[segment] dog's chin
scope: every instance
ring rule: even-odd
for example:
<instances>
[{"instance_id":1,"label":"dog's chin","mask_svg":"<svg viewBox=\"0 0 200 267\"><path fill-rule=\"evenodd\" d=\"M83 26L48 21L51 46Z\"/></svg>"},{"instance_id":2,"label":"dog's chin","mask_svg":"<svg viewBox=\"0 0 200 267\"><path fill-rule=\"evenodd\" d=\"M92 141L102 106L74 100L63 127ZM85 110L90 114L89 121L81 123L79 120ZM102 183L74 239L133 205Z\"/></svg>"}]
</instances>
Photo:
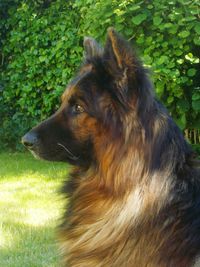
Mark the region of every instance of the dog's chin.
<instances>
[{"instance_id":1,"label":"dog's chin","mask_svg":"<svg viewBox=\"0 0 200 267\"><path fill-rule=\"evenodd\" d=\"M79 165L78 160L79 159L75 159L69 158L71 157L65 154L59 153L46 153L39 151L31 150L31 149L29 150L34 157L35 158L38 160L52 161L57 162L64 162L74 165Z\"/></svg>"},{"instance_id":2,"label":"dog's chin","mask_svg":"<svg viewBox=\"0 0 200 267\"><path fill-rule=\"evenodd\" d=\"M58 161L55 159L50 158L47 154L37 152L33 150L29 150L34 157L35 159L40 160L54 161Z\"/></svg>"}]
</instances>

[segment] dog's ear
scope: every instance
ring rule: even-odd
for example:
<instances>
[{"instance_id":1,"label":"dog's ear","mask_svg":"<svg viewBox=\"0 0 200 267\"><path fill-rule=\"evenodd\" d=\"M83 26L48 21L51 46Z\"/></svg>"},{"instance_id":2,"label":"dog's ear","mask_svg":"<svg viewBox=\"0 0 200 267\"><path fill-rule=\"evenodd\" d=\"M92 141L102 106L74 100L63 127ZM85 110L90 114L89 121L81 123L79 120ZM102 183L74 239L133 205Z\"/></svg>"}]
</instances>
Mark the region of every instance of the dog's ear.
<instances>
[{"instance_id":1,"label":"dog's ear","mask_svg":"<svg viewBox=\"0 0 200 267\"><path fill-rule=\"evenodd\" d=\"M85 51L85 57L88 59L93 57L97 57L102 55L103 53L103 48L99 45L101 44L98 44L96 40L90 37L84 37L84 41L83 43Z\"/></svg>"},{"instance_id":2,"label":"dog's ear","mask_svg":"<svg viewBox=\"0 0 200 267\"><path fill-rule=\"evenodd\" d=\"M104 51L104 58L107 68L107 70L114 79L120 89L124 91L128 90L128 81L129 77L128 76L134 77L137 70L137 67L140 66L140 63L136 56L133 52L130 46L127 41L125 41L112 27L108 29L107 39Z\"/></svg>"},{"instance_id":3,"label":"dog's ear","mask_svg":"<svg viewBox=\"0 0 200 267\"><path fill-rule=\"evenodd\" d=\"M128 103L134 106L136 102L139 110L140 106L139 102L142 103L141 107L146 106L146 109L149 109L153 100L152 87L151 81L149 80L147 72L139 58L137 57L137 53L130 47L129 43L120 36L113 28L109 28L108 31L106 44L104 50L103 58L105 65L106 70L110 76L112 81L113 86L110 87L113 93L117 95L118 99L122 103L124 107L129 107Z\"/></svg>"},{"instance_id":4,"label":"dog's ear","mask_svg":"<svg viewBox=\"0 0 200 267\"><path fill-rule=\"evenodd\" d=\"M114 29L115 28L110 27L108 30L107 39L105 49L105 58L107 55L107 57L111 63L112 64L120 70L123 70L128 67L131 67L133 63L133 54L132 50L129 45L128 42L123 39Z\"/></svg>"}]
</instances>

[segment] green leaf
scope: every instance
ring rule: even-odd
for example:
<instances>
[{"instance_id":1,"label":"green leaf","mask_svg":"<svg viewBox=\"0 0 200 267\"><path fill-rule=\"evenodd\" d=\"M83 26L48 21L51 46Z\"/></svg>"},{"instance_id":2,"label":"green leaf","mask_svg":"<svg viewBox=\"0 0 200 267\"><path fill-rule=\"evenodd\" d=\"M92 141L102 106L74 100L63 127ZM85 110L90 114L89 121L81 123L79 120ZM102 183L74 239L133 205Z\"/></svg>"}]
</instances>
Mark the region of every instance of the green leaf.
<instances>
[{"instance_id":1,"label":"green leaf","mask_svg":"<svg viewBox=\"0 0 200 267\"><path fill-rule=\"evenodd\" d=\"M184 114L183 113L180 119L181 125L181 127L183 130L186 126L186 115Z\"/></svg>"},{"instance_id":2,"label":"green leaf","mask_svg":"<svg viewBox=\"0 0 200 267\"><path fill-rule=\"evenodd\" d=\"M162 47L166 48L166 46L167 48L169 44L168 43L168 42L163 42L162 45Z\"/></svg>"},{"instance_id":3,"label":"green leaf","mask_svg":"<svg viewBox=\"0 0 200 267\"><path fill-rule=\"evenodd\" d=\"M169 104L173 102L174 101L174 97L172 95L167 98L167 103Z\"/></svg>"},{"instance_id":4,"label":"green leaf","mask_svg":"<svg viewBox=\"0 0 200 267\"><path fill-rule=\"evenodd\" d=\"M136 4L135 5L131 5L129 8L129 10L134 11L140 9L140 5Z\"/></svg>"},{"instance_id":5,"label":"green leaf","mask_svg":"<svg viewBox=\"0 0 200 267\"><path fill-rule=\"evenodd\" d=\"M177 107L179 107L182 112L185 112L189 110L190 106L187 100L183 99L179 99L177 103Z\"/></svg>"},{"instance_id":6,"label":"green leaf","mask_svg":"<svg viewBox=\"0 0 200 267\"><path fill-rule=\"evenodd\" d=\"M196 33L200 35L200 22L196 22L195 25L194 30L195 28Z\"/></svg>"},{"instance_id":7,"label":"green leaf","mask_svg":"<svg viewBox=\"0 0 200 267\"><path fill-rule=\"evenodd\" d=\"M190 34L190 32L185 30L183 31L181 31L178 35L179 37L184 38L188 37Z\"/></svg>"},{"instance_id":8,"label":"green leaf","mask_svg":"<svg viewBox=\"0 0 200 267\"><path fill-rule=\"evenodd\" d=\"M148 5L147 6L148 9L152 9L153 7L154 6L150 4Z\"/></svg>"},{"instance_id":9,"label":"green leaf","mask_svg":"<svg viewBox=\"0 0 200 267\"><path fill-rule=\"evenodd\" d=\"M173 34L177 33L178 27L178 25L173 25L173 27L169 28L169 33Z\"/></svg>"},{"instance_id":10,"label":"green leaf","mask_svg":"<svg viewBox=\"0 0 200 267\"><path fill-rule=\"evenodd\" d=\"M186 115L184 114L183 113L180 117L176 118L174 118L176 122L181 129L182 130L184 130L186 126Z\"/></svg>"},{"instance_id":11,"label":"green leaf","mask_svg":"<svg viewBox=\"0 0 200 267\"><path fill-rule=\"evenodd\" d=\"M186 84L188 82L189 78L185 76L182 76L181 78L181 82Z\"/></svg>"},{"instance_id":12,"label":"green leaf","mask_svg":"<svg viewBox=\"0 0 200 267\"><path fill-rule=\"evenodd\" d=\"M172 23L165 23L164 26L166 28L170 28L174 26Z\"/></svg>"},{"instance_id":13,"label":"green leaf","mask_svg":"<svg viewBox=\"0 0 200 267\"><path fill-rule=\"evenodd\" d=\"M155 26L159 25L162 21L163 19L160 17L158 16L153 18L153 23Z\"/></svg>"},{"instance_id":14,"label":"green leaf","mask_svg":"<svg viewBox=\"0 0 200 267\"><path fill-rule=\"evenodd\" d=\"M39 59L40 62L44 62L46 60L46 56L40 56Z\"/></svg>"},{"instance_id":15,"label":"green leaf","mask_svg":"<svg viewBox=\"0 0 200 267\"><path fill-rule=\"evenodd\" d=\"M140 25L147 17L146 13L141 13L143 14L140 14L132 18L132 22L136 25Z\"/></svg>"},{"instance_id":16,"label":"green leaf","mask_svg":"<svg viewBox=\"0 0 200 267\"><path fill-rule=\"evenodd\" d=\"M150 36L145 39L145 40L147 44L152 44L152 37Z\"/></svg>"},{"instance_id":17,"label":"green leaf","mask_svg":"<svg viewBox=\"0 0 200 267\"><path fill-rule=\"evenodd\" d=\"M183 51L179 49L177 49L176 51L175 49L175 53L178 57L179 56L183 54Z\"/></svg>"},{"instance_id":18,"label":"green leaf","mask_svg":"<svg viewBox=\"0 0 200 267\"><path fill-rule=\"evenodd\" d=\"M200 92L198 93L194 93L192 96L192 100L195 100L193 101L200 99Z\"/></svg>"},{"instance_id":19,"label":"green leaf","mask_svg":"<svg viewBox=\"0 0 200 267\"><path fill-rule=\"evenodd\" d=\"M199 45L200 47L200 37L199 36L195 36L193 41L194 41L195 46L196 45Z\"/></svg>"},{"instance_id":20,"label":"green leaf","mask_svg":"<svg viewBox=\"0 0 200 267\"><path fill-rule=\"evenodd\" d=\"M196 20L196 17L194 16L188 16L184 18L186 19L184 20L189 21Z\"/></svg>"},{"instance_id":21,"label":"green leaf","mask_svg":"<svg viewBox=\"0 0 200 267\"><path fill-rule=\"evenodd\" d=\"M191 68L187 71L187 75L190 77L191 77L195 76L196 72L196 69L192 68Z\"/></svg>"},{"instance_id":22,"label":"green leaf","mask_svg":"<svg viewBox=\"0 0 200 267\"><path fill-rule=\"evenodd\" d=\"M159 65L161 65L165 62L168 62L168 57L166 56L161 56L157 61L158 66Z\"/></svg>"},{"instance_id":23,"label":"green leaf","mask_svg":"<svg viewBox=\"0 0 200 267\"><path fill-rule=\"evenodd\" d=\"M163 81L160 81L156 82L156 91L159 95L163 94L165 85L165 82Z\"/></svg>"},{"instance_id":24,"label":"green leaf","mask_svg":"<svg viewBox=\"0 0 200 267\"><path fill-rule=\"evenodd\" d=\"M145 55L144 58L144 62L149 65L152 63L152 59L149 55Z\"/></svg>"},{"instance_id":25,"label":"green leaf","mask_svg":"<svg viewBox=\"0 0 200 267\"><path fill-rule=\"evenodd\" d=\"M200 110L200 99L199 99L195 101L192 101L192 106L194 110L199 112Z\"/></svg>"},{"instance_id":26,"label":"green leaf","mask_svg":"<svg viewBox=\"0 0 200 267\"><path fill-rule=\"evenodd\" d=\"M138 37L136 41L138 44L142 44L144 41L144 36L142 35L140 37L139 35L139 39Z\"/></svg>"}]
</instances>

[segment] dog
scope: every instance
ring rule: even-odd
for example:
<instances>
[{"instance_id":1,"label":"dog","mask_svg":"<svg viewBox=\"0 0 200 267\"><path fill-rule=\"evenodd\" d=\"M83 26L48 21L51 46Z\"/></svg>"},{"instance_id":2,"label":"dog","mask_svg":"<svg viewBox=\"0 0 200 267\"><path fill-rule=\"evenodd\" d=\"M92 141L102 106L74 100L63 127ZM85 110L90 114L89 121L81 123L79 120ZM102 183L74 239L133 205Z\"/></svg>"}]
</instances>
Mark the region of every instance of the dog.
<instances>
[{"instance_id":1,"label":"dog","mask_svg":"<svg viewBox=\"0 0 200 267\"><path fill-rule=\"evenodd\" d=\"M88 37L84 39L85 54L83 63L76 76L69 84L61 97L62 104L55 114L28 132L22 139L22 143L36 156L46 160L67 162L74 166L63 190L69 199L59 232L59 239L63 256L63 266L70 267L189 267L193 265L200 251L200 169L194 166L195 158L194 153L185 140L180 130L161 103L155 99L149 74L135 52L124 38L112 28L108 28L106 44L103 48L92 38Z\"/></svg>"}]
</instances>

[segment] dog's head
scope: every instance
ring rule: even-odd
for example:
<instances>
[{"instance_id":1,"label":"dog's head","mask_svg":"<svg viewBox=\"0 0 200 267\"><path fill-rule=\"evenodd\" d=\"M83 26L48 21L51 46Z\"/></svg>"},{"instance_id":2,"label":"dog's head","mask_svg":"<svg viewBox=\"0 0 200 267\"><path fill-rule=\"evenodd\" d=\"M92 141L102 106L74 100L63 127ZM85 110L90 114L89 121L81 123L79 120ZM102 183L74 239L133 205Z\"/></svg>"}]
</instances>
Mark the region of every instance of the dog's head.
<instances>
[{"instance_id":1,"label":"dog's head","mask_svg":"<svg viewBox=\"0 0 200 267\"><path fill-rule=\"evenodd\" d=\"M140 130L140 121L136 118L140 117L141 122L147 116L151 109L154 101L152 95L151 84L141 63L126 41L115 32L113 28L109 28L105 47L101 48L97 42L91 38L85 38L84 42L85 52L85 60L77 75L67 87L61 98L62 102L58 111L52 116L34 128L22 138L22 143L34 154L43 159L57 161L66 161L72 164L85 164L95 160L93 151L106 146L118 139L122 140L129 138L127 132L131 132L134 127ZM126 120L131 113L131 123Z\"/></svg>"}]
</instances>

